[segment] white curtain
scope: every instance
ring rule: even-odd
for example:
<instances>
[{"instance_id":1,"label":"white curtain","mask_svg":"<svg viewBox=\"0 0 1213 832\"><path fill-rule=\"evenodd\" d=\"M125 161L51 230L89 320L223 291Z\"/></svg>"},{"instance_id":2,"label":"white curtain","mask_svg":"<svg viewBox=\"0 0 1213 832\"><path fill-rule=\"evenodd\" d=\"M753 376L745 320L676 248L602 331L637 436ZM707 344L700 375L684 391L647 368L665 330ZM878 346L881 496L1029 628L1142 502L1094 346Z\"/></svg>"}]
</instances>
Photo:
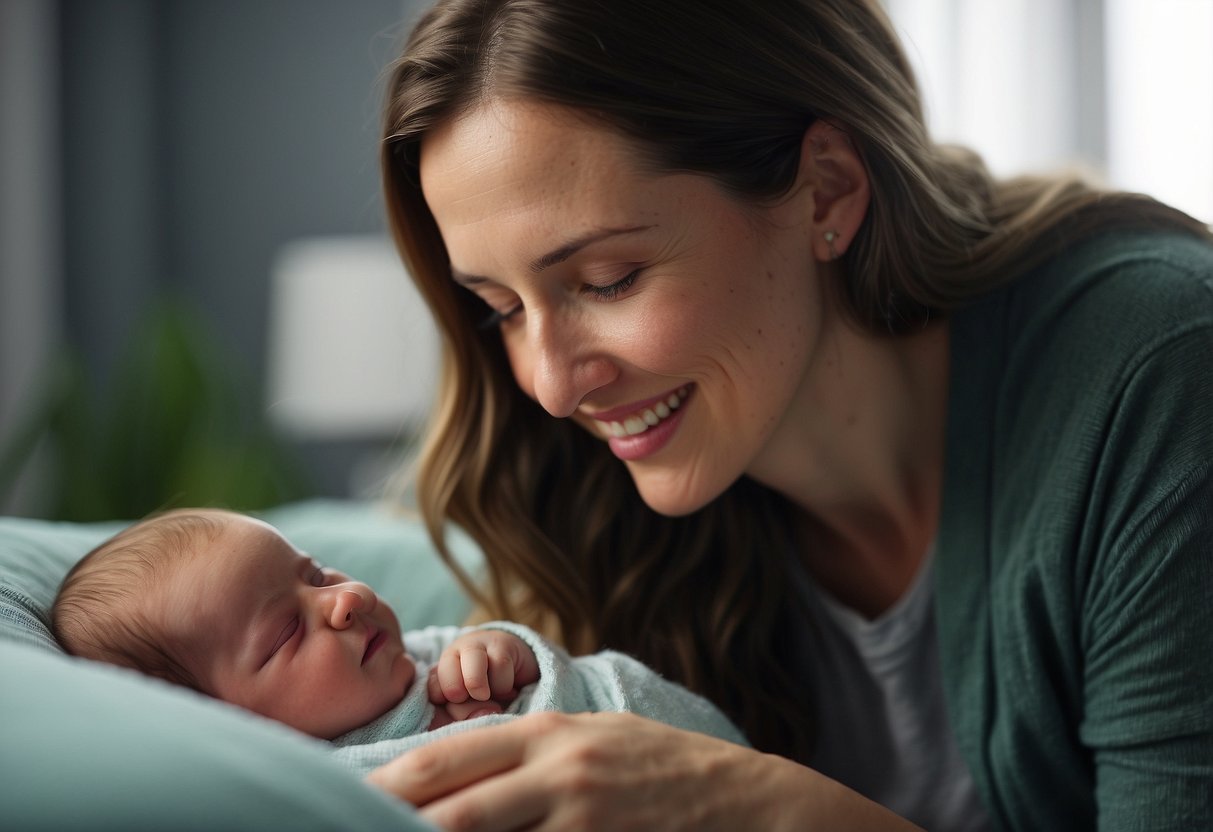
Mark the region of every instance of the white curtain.
<instances>
[{"instance_id":1,"label":"white curtain","mask_svg":"<svg viewBox=\"0 0 1213 832\"><path fill-rule=\"evenodd\" d=\"M1081 165L1117 187L1150 193L1208 222L1213 220L1213 0L885 0L885 5L904 40L923 87L930 125L937 137L975 147L999 175Z\"/></svg>"}]
</instances>

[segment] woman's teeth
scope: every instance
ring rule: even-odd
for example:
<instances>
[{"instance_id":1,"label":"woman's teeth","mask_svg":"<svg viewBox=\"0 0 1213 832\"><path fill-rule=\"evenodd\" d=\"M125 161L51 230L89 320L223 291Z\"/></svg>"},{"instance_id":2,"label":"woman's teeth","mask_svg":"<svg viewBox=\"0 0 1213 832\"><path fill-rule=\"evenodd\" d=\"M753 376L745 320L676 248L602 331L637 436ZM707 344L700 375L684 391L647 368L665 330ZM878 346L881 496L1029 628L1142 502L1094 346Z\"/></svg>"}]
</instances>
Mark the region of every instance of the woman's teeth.
<instances>
[{"instance_id":1,"label":"woman's teeth","mask_svg":"<svg viewBox=\"0 0 1213 832\"><path fill-rule=\"evenodd\" d=\"M613 421L600 423L604 432L609 436L615 437L634 436L644 432L670 416L673 411L678 409L685 400L688 394L688 388L682 387L665 399L622 421Z\"/></svg>"}]
</instances>

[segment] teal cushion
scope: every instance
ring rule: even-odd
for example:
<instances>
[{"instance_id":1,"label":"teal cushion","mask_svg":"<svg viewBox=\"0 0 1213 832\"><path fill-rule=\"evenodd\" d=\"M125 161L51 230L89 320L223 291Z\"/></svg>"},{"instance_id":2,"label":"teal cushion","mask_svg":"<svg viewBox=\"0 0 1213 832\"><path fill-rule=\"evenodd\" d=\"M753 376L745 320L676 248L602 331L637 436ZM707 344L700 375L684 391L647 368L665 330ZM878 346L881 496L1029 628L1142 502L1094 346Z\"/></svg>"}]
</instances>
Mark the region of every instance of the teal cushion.
<instances>
[{"instance_id":1,"label":"teal cushion","mask_svg":"<svg viewBox=\"0 0 1213 832\"><path fill-rule=\"evenodd\" d=\"M388 799L328 758L325 744L244 711L133 672L67 656L55 645L48 628L48 611L59 582L73 563L122 524L68 524L0 517L0 713L4 726L0 749L0 800L6 829L268 829L427 829L407 805ZM280 507L261 515L312 556L372 585L395 608L405 628L461 622L470 611L470 604L436 555L419 521L393 515L371 504L317 501ZM462 563L474 570L479 556L464 538L453 541Z\"/></svg>"},{"instance_id":2,"label":"teal cushion","mask_svg":"<svg viewBox=\"0 0 1213 832\"><path fill-rule=\"evenodd\" d=\"M51 636L48 614L59 584L70 567L91 548L107 536L120 528L122 524L97 524L79 525L0 517L0 641L19 641L52 651L61 652Z\"/></svg>"}]
</instances>

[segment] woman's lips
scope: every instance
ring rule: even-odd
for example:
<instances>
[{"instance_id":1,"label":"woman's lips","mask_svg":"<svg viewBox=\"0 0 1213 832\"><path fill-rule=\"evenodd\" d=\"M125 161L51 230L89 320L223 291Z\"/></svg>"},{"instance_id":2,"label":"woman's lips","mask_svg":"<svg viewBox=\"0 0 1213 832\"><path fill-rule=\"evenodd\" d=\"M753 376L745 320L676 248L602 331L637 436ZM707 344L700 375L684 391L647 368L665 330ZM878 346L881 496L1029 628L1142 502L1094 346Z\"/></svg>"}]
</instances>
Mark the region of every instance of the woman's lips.
<instances>
[{"instance_id":1,"label":"woman's lips","mask_svg":"<svg viewBox=\"0 0 1213 832\"><path fill-rule=\"evenodd\" d=\"M692 385L685 385L656 397L607 411L596 413L591 416L604 438L635 436L647 432L671 417L682 405L690 395Z\"/></svg>"},{"instance_id":2,"label":"woman's lips","mask_svg":"<svg viewBox=\"0 0 1213 832\"><path fill-rule=\"evenodd\" d=\"M616 457L625 461L636 461L652 456L664 448L671 440L678 429L686 412L693 388L680 388L678 394L680 398L678 407L668 409L665 414L653 424L651 420L647 420L643 428L634 432L629 430L622 435L613 431L608 440L608 447Z\"/></svg>"}]
</instances>

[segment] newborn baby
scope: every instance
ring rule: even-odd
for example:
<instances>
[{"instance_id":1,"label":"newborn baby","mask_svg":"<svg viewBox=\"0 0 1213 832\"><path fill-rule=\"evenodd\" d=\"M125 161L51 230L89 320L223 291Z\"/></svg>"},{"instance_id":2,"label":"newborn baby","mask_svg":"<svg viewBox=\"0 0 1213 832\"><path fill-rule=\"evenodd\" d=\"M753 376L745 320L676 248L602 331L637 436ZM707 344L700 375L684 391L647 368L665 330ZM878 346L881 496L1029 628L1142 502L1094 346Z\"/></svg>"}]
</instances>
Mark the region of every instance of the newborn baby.
<instances>
[{"instance_id":1,"label":"newborn baby","mask_svg":"<svg viewBox=\"0 0 1213 832\"><path fill-rule=\"evenodd\" d=\"M420 742L387 744L472 718L536 710L638 710L668 722L745 743L743 737L708 702L663 679L630 658L610 651L574 659L525 628L502 621L477 628L433 627L403 635L393 610L368 586L320 564L291 544L274 527L246 515L213 509L179 509L136 523L90 551L66 576L51 612L55 636L68 653L135 669L239 706L345 748L340 757L361 773Z\"/></svg>"}]
</instances>

